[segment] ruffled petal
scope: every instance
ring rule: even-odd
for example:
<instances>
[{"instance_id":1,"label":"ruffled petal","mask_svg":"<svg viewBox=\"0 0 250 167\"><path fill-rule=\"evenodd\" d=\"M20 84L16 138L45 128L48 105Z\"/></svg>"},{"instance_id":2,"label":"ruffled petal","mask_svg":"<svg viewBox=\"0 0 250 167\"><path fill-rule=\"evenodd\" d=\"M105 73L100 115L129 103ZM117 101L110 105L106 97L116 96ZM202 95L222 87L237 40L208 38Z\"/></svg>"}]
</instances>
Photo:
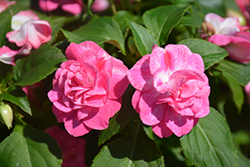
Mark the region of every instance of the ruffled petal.
<instances>
[{"instance_id":1,"label":"ruffled petal","mask_svg":"<svg viewBox=\"0 0 250 167\"><path fill-rule=\"evenodd\" d=\"M153 87L153 79L152 75L150 71L149 64L149 60L150 54L143 56L127 73L128 78L131 85L136 89L142 91L146 91Z\"/></svg>"},{"instance_id":2,"label":"ruffled petal","mask_svg":"<svg viewBox=\"0 0 250 167\"><path fill-rule=\"evenodd\" d=\"M75 137L78 137L88 133L93 129L90 128L85 126L81 121L77 121L76 119L67 119L64 124L65 127L68 133Z\"/></svg>"},{"instance_id":3,"label":"ruffled petal","mask_svg":"<svg viewBox=\"0 0 250 167\"><path fill-rule=\"evenodd\" d=\"M199 119L197 118L192 117L188 117L182 116L176 113L175 112L170 106L168 109L168 110L165 115L165 121L166 125L176 136L180 137L189 133L194 126L195 126Z\"/></svg>"},{"instance_id":4,"label":"ruffled petal","mask_svg":"<svg viewBox=\"0 0 250 167\"><path fill-rule=\"evenodd\" d=\"M84 118L83 123L90 128L100 130L106 129L108 127L109 123L109 119L114 116L115 113L120 110L121 104L121 100L117 101L113 100L108 100L106 104L103 107L99 108L93 108L93 110L89 113L88 117Z\"/></svg>"},{"instance_id":5,"label":"ruffled petal","mask_svg":"<svg viewBox=\"0 0 250 167\"><path fill-rule=\"evenodd\" d=\"M170 137L173 133L166 125L164 121L161 121L159 124L152 126L152 129L155 134L161 138L166 137Z\"/></svg>"},{"instance_id":6,"label":"ruffled petal","mask_svg":"<svg viewBox=\"0 0 250 167\"><path fill-rule=\"evenodd\" d=\"M109 96L110 99L117 99L121 97L127 88L129 84L129 83L126 73L127 75L128 68L124 65L122 61L119 60L112 57L113 65L112 73L112 77L110 81L111 81L110 85Z\"/></svg>"}]
</instances>

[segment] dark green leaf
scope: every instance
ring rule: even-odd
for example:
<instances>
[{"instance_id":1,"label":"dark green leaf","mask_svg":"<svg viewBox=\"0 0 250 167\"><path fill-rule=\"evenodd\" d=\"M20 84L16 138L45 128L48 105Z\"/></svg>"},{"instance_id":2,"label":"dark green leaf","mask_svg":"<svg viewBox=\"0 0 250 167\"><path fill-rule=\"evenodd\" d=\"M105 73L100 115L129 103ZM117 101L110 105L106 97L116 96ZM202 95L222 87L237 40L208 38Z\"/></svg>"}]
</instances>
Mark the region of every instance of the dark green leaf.
<instances>
[{"instance_id":1,"label":"dark green leaf","mask_svg":"<svg viewBox=\"0 0 250 167\"><path fill-rule=\"evenodd\" d=\"M118 23L116 21L109 17L102 17L92 21L85 25L72 32L67 31L62 29L62 33L63 32L65 37L71 42L80 43L86 41L93 41L98 44L102 44L103 42L107 42L112 44L121 49L122 53L126 54L125 53L125 49L123 36L120 28Z\"/></svg>"},{"instance_id":2,"label":"dark green leaf","mask_svg":"<svg viewBox=\"0 0 250 167\"><path fill-rule=\"evenodd\" d=\"M184 155L188 158L188 160L196 166L211 166L218 167L231 166L229 167L237 166L238 163L237 154L233 144L232 137L227 124L222 116L214 109L210 107L210 114L203 118L201 118L197 124L188 135L183 136L181 139L181 145L183 148Z\"/></svg>"},{"instance_id":3,"label":"dark green leaf","mask_svg":"<svg viewBox=\"0 0 250 167\"><path fill-rule=\"evenodd\" d=\"M236 79L231 76L231 75L227 73L223 73L223 75L227 84L228 85L230 90L232 94L232 96L231 96L233 100L233 101L237 108L239 113L241 112L241 109L244 102L244 93L242 87Z\"/></svg>"},{"instance_id":4,"label":"dark green leaf","mask_svg":"<svg viewBox=\"0 0 250 167\"><path fill-rule=\"evenodd\" d=\"M127 20L128 24L129 24L130 28L132 31L136 44L137 47L141 55L143 56L147 54L151 53L153 45L155 44L159 45L159 44L154 36L155 35L152 35L150 31L142 26L134 22L129 22L131 21Z\"/></svg>"},{"instance_id":5,"label":"dark green leaf","mask_svg":"<svg viewBox=\"0 0 250 167\"><path fill-rule=\"evenodd\" d=\"M216 69L223 72L223 73L227 73L237 80L242 86L245 86L250 80L250 63L246 64L241 64L236 62L225 60L223 60L219 62L219 65L214 69Z\"/></svg>"},{"instance_id":6,"label":"dark green leaf","mask_svg":"<svg viewBox=\"0 0 250 167\"><path fill-rule=\"evenodd\" d=\"M136 122L132 132L129 136L120 138L109 144L103 147L99 154L96 156L93 162L92 167L115 167L120 166L118 167L139 166L143 167L145 166L150 167L161 166L159 167L164 166L163 157L161 153L154 142L150 139L148 138L143 129L141 123L139 119L138 118Z\"/></svg>"},{"instance_id":7,"label":"dark green leaf","mask_svg":"<svg viewBox=\"0 0 250 167\"><path fill-rule=\"evenodd\" d=\"M32 115L32 114L29 102L28 103L28 99L25 93L21 88L22 87L9 87L7 92L4 92L3 99L11 102L17 105L18 106L24 111L30 115Z\"/></svg>"},{"instance_id":8,"label":"dark green leaf","mask_svg":"<svg viewBox=\"0 0 250 167\"><path fill-rule=\"evenodd\" d=\"M65 57L61 52L60 50L54 47L51 47L47 45L42 45L39 49L32 51L31 54L24 58L20 59L16 61L16 65L14 68L14 79L17 81L16 84L21 86L30 85L35 83L45 78L50 74L56 70L57 68L56 66L60 63L64 61L66 61Z\"/></svg>"},{"instance_id":9,"label":"dark green leaf","mask_svg":"<svg viewBox=\"0 0 250 167\"><path fill-rule=\"evenodd\" d=\"M10 11L8 10L5 11L1 13L0 14L1 21L0 22L0 30L1 28L0 35L0 46L1 48L4 44L5 45L6 42L5 41L7 32L10 32L11 30L11 22L12 16Z\"/></svg>"},{"instance_id":10,"label":"dark green leaf","mask_svg":"<svg viewBox=\"0 0 250 167\"><path fill-rule=\"evenodd\" d=\"M143 18L144 22L146 26L155 36L158 42L159 40L161 46L163 44L167 41L168 36L173 28L174 27L177 25L182 18L187 8L183 8L175 6L176 5L172 5L170 6L163 6L152 9L144 13Z\"/></svg>"},{"instance_id":11,"label":"dark green leaf","mask_svg":"<svg viewBox=\"0 0 250 167\"><path fill-rule=\"evenodd\" d=\"M193 14L191 14L183 16L183 17L179 23L179 25L183 25L181 24L189 26L194 26L198 28L201 28L202 24L202 23L204 19L202 16L197 13Z\"/></svg>"},{"instance_id":12,"label":"dark green leaf","mask_svg":"<svg viewBox=\"0 0 250 167\"><path fill-rule=\"evenodd\" d=\"M128 122L136 115L136 113L133 108L130 100L126 100L132 98L132 94L134 93L134 89L130 86L129 87L123 96L123 100L122 107L118 113L111 119L109 123L109 127L101 132L101 134L99 137L98 144L100 145L102 144L109 139L114 135L118 133L121 129L123 129Z\"/></svg>"},{"instance_id":13,"label":"dark green leaf","mask_svg":"<svg viewBox=\"0 0 250 167\"><path fill-rule=\"evenodd\" d=\"M1 142L0 147L0 162L1 166L6 167L20 166L23 167L60 167L62 162L61 157L61 152L59 147L56 141L47 134L38 130L34 129L28 125L23 126L19 125L16 125L13 131L9 137L5 138L5 140Z\"/></svg>"},{"instance_id":14,"label":"dark green leaf","mask_svg":"<svg viewBox=\"0 0 250 167\"><path fill-rule=\"evenodd\" d=\"M228 55L228 52L224 49L216 45L204 40L200 39L188 39L186 40L181 41L177 44L183 44L189 47L190 49L193 53L197 53L201 55L203 59L205 67L205 69L207 69L211 66L223 59Z\"/></svg>"},{"instance_id":15,"label":"dark green leaf","mask_svg":"<svg viewBox=\"0 0 250 167\"><path fill-rule=\"evenodd\" d=\"M194 0L198 5L200 9L203 13L204 15L208 13L215 13L223 17L225 17L226 13L226 8L224 2L224 0Z\"/></svg>"},{"instance_id":16,"label":"dark green leaf","mask_svg":"<svg viewBox=\"0 0 250 167\"><path fill-rule=\"evenodd\" d=\"M235 147L237 151L237 154L239 158L238 161L238 166L236 167L246 167L250 166L250 160L246 157L245 157L239 148L238 149L236 145Z\"/></svg>"},{"instance_id":17,"label":"dark green leaf","mask_svg":"<svg viewBox=\"0 0 250 167\"><path fill-rule=\"evenodd\" d=\"M114 15L113 19L114 18L117 23L118 23L123 33L128 26L128 24L126 20L127 19L131 21L133 21L138 22L136 21L142 22L141 18L138 16L132 14L127 11L119 11Z\"/></svg>"}]
</instances>

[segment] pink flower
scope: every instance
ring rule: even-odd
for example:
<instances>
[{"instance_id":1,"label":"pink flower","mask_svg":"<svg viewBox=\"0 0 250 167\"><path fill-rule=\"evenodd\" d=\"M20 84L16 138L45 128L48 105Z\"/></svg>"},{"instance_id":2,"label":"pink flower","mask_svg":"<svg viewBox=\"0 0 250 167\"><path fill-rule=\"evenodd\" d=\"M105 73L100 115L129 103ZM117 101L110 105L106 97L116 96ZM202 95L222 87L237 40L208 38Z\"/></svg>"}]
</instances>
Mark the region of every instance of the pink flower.
<instances>
[{"instance_id":1,"label":"pink flower","mask_svg":"<svg viewBox=\"0 0 250 167\"><path fill-rule=\"evenodd\" d=\"M249 25L250 27L250 0L235 0L236 4L238 5L241 10L243 14L246 19L248 27Z\"/></svg>"},{"instance_id":2,"label":"pink flower","mask_svg":"<svg viewBox=\"0 0 250 167\"><path fill-rule=\"evenodd\" d=\"M7 9L8 7L16 3L16 1L12 1L10 2L7 0L0 0L0 13Z\"/></svg>"},{"instance_id":3,"label":"pink flower","mask_svg":"<svg viewBox=\"0 0 250 167\"><path fill-rule=\"evenodd\" d=\"M122 95L126 89L129 83L126 76L127 68L122 61L112 57L99 46L93 42L89 41L84 42L79 44L71 43L66 50L66 56L69 60L61 64L55 75L53 82L53 89L48 94L50 101L53 102L53 111L59 122L63 122L66 129L72 136L80 136L86 134L92 129L102 130L108 127L109 122L109 118L113 117L116 112L120 109L121 105Z\"/></svg>"},{"instance_id":4,"label":"pink flower","mask_svg":"<svg viewBox=\"0 0 250 167\"><path fill-rule=\"evenodd\" d=\"M91 8L94 12L101 12L107 9L108 9L109 5L110 5L108 0L95 0Z\"/></svg>"},{"instance_id":5,"label":"pink flower","mask_svg":"<svg viewBox=\"0 0 250 167\"><path fill-rule=\"evenodd\" d=\"M46 12L48 11L52 11L57 9L57 8L61 7L61 9L74 15L80 14L84 6L82 0L39 0L39 5L42 10Z\"/></svg>"},{"instance_id":6,"label":"pink flower","mask_svg":"<svg viewBox=\"0 0 250 167\"><path fill-rule=\"evenodd\" d=\"M6 64L9 64L14 66L15 65L14 60L15 62L14 56L17 55L27 54L31 53L29 51L30 49L28 48L27 50L27 46L22 47L20 50L12 50L8 47L6 46L4 46L0 48L0 61Z\"/></svg>"},{"instance_id":7,"label":"pink flower","mask_svg":"<svg viewBox=\"0 0 250 167\"><path fill-rule=\"evenodd\" d=\"M211 13L210 13L205 16L205 22L204 24L202 37L204 38L208 38L208 41L215 44L219 46L223 46L229 53L229 56L233 59L237 61L242 63L246 63L250 62L250 33L246 32L249 28L245 26L240 26L238 18L233 18L229 17L225 19L215 14Z\"/></svg>"},{"instance_id":8,"label":"pink flower","mask_svg":"<svg viewBox=\"0 0 250 167\"><path fill-rule=\"evenodd\" d=\"M135 109L140 115L142 122L147 125L152 126L154 133L160 137L169 137L174 133L177 137L188 134L197 123L200 117L204 117L209 114L209 101L208 97L210 93L210 88L208 84L208 79L204 72L204 66L203 61L200 55L195 53L192 53L188 47L184 45L174 45L170 44L163 48L156 46L154 46L152 53L144 56L127 72L128 78L131 84L136 90L132 98L132 104Z\"/></svg>"},{"instance_id":9,"label":"pink flower","mask_svg":"<svg viewBox=\"0 0 250 167\"><path fill-rule=\"evenodd\" d=\"M57 126L53 126L46 129L45 132L47 133L57 141L59 146L61 149L63 154L62 156L63 162L61 166L64 167L86 167L85 160L85 145L86 143L84 139L82 138L75 138L71 136L65 131L61 129Z\"/></svg>"},{"instance_id":10,"label":"pink flower","mask_svg":"<svg viewBox=\"0 0 250 167\"><path fill-rule=\"evenodd\" d=\"M21 11L17 14L12 17L12 24L11 26L14 31L8 32L6 36L10 42L14 42L19 47L24 45L27 44L36 49L43 43L50 41L52 32L50 24L47 21L43 20L39 20L39 18L33 11L29 10L25 11Z\"/></svg>"}]
</instances>

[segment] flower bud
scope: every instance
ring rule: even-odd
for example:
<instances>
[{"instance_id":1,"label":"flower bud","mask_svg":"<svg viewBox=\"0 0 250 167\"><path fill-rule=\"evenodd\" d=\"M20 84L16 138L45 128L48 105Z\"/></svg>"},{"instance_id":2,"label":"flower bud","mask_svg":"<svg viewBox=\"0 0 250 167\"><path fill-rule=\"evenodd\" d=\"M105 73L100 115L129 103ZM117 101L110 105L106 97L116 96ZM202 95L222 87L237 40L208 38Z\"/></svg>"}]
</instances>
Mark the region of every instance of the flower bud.
<instances>
[{"instance_id":1,"label":"flower bud","mask_svg":"<svg viewBox=\"0 0 250 167\"><path fill-rule=\"evenodd\" d=\"M13 116L13 112L11 107L7 104L0 104L0 121L8 127L9 130L12 126Z\"/></svg>"}]
</instances>

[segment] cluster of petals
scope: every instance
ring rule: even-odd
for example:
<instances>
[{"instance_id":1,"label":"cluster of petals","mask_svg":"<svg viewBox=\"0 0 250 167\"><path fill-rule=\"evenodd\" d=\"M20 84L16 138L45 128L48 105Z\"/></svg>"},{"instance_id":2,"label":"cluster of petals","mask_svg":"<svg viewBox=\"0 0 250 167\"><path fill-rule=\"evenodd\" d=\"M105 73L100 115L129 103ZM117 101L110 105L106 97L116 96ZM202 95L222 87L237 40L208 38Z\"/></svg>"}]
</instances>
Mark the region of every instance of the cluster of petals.
<instances>
[{"instance_id":1,"label":"cluster of petals","mask_svg":"<svg viewBox=\"0 0 250 167\"><path fill-rule=\"evenodd\" d=\"M46 12L53 11L60 7L63 10L74 15L80 14L84 6L82 0L39 0L39 5L42 10Z\"/></svg>"},{"instance_id":2,"label":"cluster of petals","mask_svg":"<svg viewBox=\"0 0 250 167\"><path fill-rule=\"evenodd\" d=\"M109 119L119 110L121 106L122 96L126 89L129 83L126 74L128 69L123 63L123 62L111 56L96 43L90 41L86 41L79 44L71 43L66 50L65 54L68 60L62 63L60 67L56 72L53 82L53 89L49 91L48 96L51 102L53 102L53 112L56 116L59 122L63 122L66 129L72 136L81 136L87 133L93 129L100 130L106 129L109 123Z\"/></svg>"},{"instance_id":3,"label":"cluster of petals","mask_svg":"<svg viewBox=\"0 0 250 167\"><path fill-rule=\"evenodd\" d=\"M82 138L75 138L69 135L65 130L61 129L57 126L53 126L48 128L44 131L47 133L56 140L59 146L62 151L62 156L63 162L61 165L61 167L84 167L88 166L85 163L85 147L86 141Z\"/></svg>"},{"instance_id":4,"label":"cluster of petals","mask_svg":"<svg viewBox=\"0 0 250 167\"><path fill-rule=\"evenodd\" d=\"M108 0L95 0L92 6L91 5L91 9L95 12L100 12L104 11L109 8L110 4Z\"/></svg>"},{"instance_id":5,"label":"cluster of petals","mask_svg":"<svg viewBox=\"0 0 250 167\"><path fill-rule=\"evenodd\" d=\"M246 31L249 29L247 26L241 26L238 18L234 18L230 17L226 18L223 18L213 13L208 13L205 17L205 19L202 36L205 38L208 38L208 41L215 44L219 46L223 46L229 53L229 56L233 59L241 63L246 63L250 62L250 33Z\"/></svg>"},{"instance_id":6,"label":"cluster of petals","mask_svg":"<svg viewBox=\"0 0 250 167\"><path fill-rule=\"evenodd\" d=\"M7 32L6 36L10 42L14 42L17 46L22 47L20 46L29 45L31 49L32 48L37 49L43 43L45 43L51 40L51 36L52 30L50 25L47 21L43 20L39 20L39 17L33 11L29 10L25 11L21 11L12 17L11 26L11 28L15 31Z\"/></svg>"},{"instance_id":7,"label":"cluster of petals","mask_svg":"<svg viewBox=\"0 0 250 167\"><path fill-rule=\"evenodd\" d=\"M16 3L16 1L0 0L0 13L7 9L8 7Z\"/></svg>"},{"instance_id":8,"label":"cluster of petals","mask_svg":"<svg viewBox=\"0 0 250 167\"><path fill-rule=\"evenodd\" d=\"M19 55L25 55L30 53L29 51L29 49L30 51L29 46L26 45L19 50L12 50L7 46L2 46L0 49L0 60L2 63L9 64L14 66L15 64L15 60L14 56Z\"/></svg>"},{"instance_id":9,"label":"cluster of petals","mask_svg":"<svg viewBox=\"0 0 250 167\"><path fill-rule=\"evenodd\" d=\"M247 25L250 26L250 0L235 0L236 4L238 5L244 16L247 22Z\"/></svg>"},{"instance_id":10,"label":"cluster of petals","mask_svg":"<svg viewBox=\"0 0 250 167\"><path fill-rule=\"evenodd\" d=\"M191 51L186 45L175 45L171 44L163 48L154 45L152 54L148 54L142 57L127 73L128 78L131 84L136 90L132 98L132 104L135 110L138 112L143 123L152 127L154 133L160 137L168 137L174 134L179 137L188 134L197 123L200 117L204 117L210 113L209 105L209 101L208 97L210 93L210 88L208 84L208 79L204 72L204 66L202 58L199 54L193 53Z\"/></svg>"}]
</instances>

